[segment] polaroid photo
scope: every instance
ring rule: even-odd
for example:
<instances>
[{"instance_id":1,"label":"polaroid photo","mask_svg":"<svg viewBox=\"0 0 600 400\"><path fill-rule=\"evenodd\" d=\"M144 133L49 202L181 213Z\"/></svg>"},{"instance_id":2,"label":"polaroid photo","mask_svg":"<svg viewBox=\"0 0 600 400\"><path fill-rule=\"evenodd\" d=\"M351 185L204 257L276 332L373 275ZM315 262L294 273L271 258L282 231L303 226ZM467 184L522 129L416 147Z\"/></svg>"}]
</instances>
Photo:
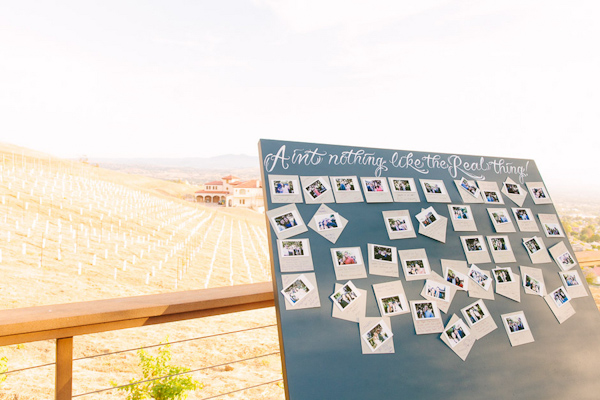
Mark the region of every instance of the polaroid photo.
<instances>
[{"instance_id":1,"label":"polaroid photo","mask_svg":"<svg viewBox=\"0 0 600 400\"><path fill-rule=\"evenodd\" d=\"M302 187L306 204L312 204L331 203L335 201L332 189L328 177L318 176L300 176Z\"/></svg>"},{"instance_id":2,"label":"polaroid photo","mask_svg":"<svg viewBox=\"0 0 600 400\"><path fill-rule=\"evenodd\" d=\"M487 291L489 290L492 284L492 279L490 275L481 269L473 263L469 269L468 275L471 280L477 285L481 288Z\"/></svg>"},{"instance_id":3,"label":"polaroid photo","mask_svg":"<svg viewBox=\"0 0 600 400\"><path fill-rule=\"evenodd\" d=\"M393 201L388 185L386 178L378 177L360 177L364 193L367 203L380 203L391 202Z\"/></svg>"},{"instance_id":4,"label":"polaroid photo","mask_svg":"<svg viewBox=\"0 0 600 400\"><path fill-rule=\"evenodd\" d=\"M566 289L571 298L585 297L588 295L584 285L580 276L577 270L570 270L568 271L563 271L559 272L560 277L563 283L563 285Z\"/></svg>"},{"instance_id":5,"label":"polaroid photo","mask_svg":"<svg viewBox=\"0 0 600 400\"><path fill-rule=\"evenodd\" d=\"M451 347L455 347L469 336L471 335L471 333L462 319L458 319L458 321L453 324L449 327L445 327L444 333Z\"/></svg>"},{"instance_id":6,"label":"polaroid photo","mask_svg":"<svg viewBox=\"0 0 600 400\"><path fill-rule=\"evenodd\" d=\"M527 208L512 208L513 214L518 227L521 232L538 232L539 229L533 215L531 209Z\"/></svg>"},{"instance_id":7,"label":"polaroid photo","mask_svg":"<svg viewBox=\"0 0 600 400\"><path fill-rule=\"evenodd\" d=\"M314 217L317 229L317 232L329 231L343 228L341 227L343 226L339 223L340 219L339 213L335 212L330 212L332 213L317 214L316 213Z\"/></svg>"},{"instance_id":8,"label":"polaroid photo","mask_svg":"<svg viewBox=\"0 0 600 400\"><path fill-rule=\"evenodd\" d=\"M388 177L389 184L394 202L420 202L420 199L415 182L413 178L400 178Z\"/></svg>"},{"instance_id":9,"label":"polaroid photo","mask_svg":"<svg viewBox=\"0 0 600 400\"><path fill-rule=\"evenodd\" d=\"M451 219L453 225L454 231L477 231L477 229L471 208L469 205L448 205L449 212Z\"/></svg>"},{"instance_id":10,"label":"polaroid photo","mask_svg":"<svg viewBox=\"0 0 600 400\"><path fill-rule=\"evenodd\" d=\"M303 275L301 275L284 287L281 291L284 297L290 305L295 306L300 303L303 299L309 295L309 293L315 289L311 282Z\"/></svg>"},{"instance_id":11,"label":"polaroid photo","mask_svg":"<svg viewBox=\"0 0 600 400\"><path fill-rule=\"evenodd\" d=\"M368 277L367 276L365 265L362 256L361 247L346 247L344 248L334 248L330 249L336 277L336 280L360 279Z\"/></svg>"},{"instance_id":12,"label":"polaroid photo","mask_svg":"<svg viewBox=\"0 0 600 400\"><path fill-rule=\"evenodd\" d=\"M440 220L440 217L433 207L428 207L428 208L415 215L415 217L419 223L423 228L427 228L433 225Z\"/></svg>"},{"instance_id":13,"label":"polaroid photo","mask_svg":"<svg viewBox=\"0 0 600 400\"><path fill-rule=\"evenodd\" d=\"M335 302L332 298L332 312L331 314L332 318L358 323L360 319L366 317L367 299L367 290L365 290L358 288L353 292L354 294L347 293L343 288L346 284L335 283L334 288L334 293L341 292L342 296L337 296L341 303L335 306ZM348 300L352 300L351 303L347 304ZM343 308L339 305L346 305Z\"/></svg>"},{"instance_id":14,"label":"polaroid photo","mask_svg":"<svg viewBox=\"0 0 600 400\"><path fill-rule=\"evenodd\" d=\"M554 301L555 305L559 308L568 303L571 299L567 292L567 290L562 286L559 287L549 294L551 299Z\"/></svg>"},{"instance_id":15,"label":"polaroid photo","mask_svg":"<svg viewBox=\"0 0 600 400\"><path fill-rule=\"evenodd\" d=\"M416 233L412 224L409 211L407 210L392 210L388 211L382 211L385 226L390 240L412 238L416 238Z\"/></svg>"},{"instance_id":16,"label":"polaroid photo","mask_svg":"<svg viewBox=\"0 0 600 400\"><path fill-rule=\"evenodd\" d=\"M485 263L492 262L489 255L482 235L476 235L474 236L461 236L460 238L468 263L471 264Z\"/></svg>"},{"instance_id":17,"label":"polaroid photo","mask_svg":"<svg viewBox=\"0 0 600 400\"><path fill-rule=\"evenodd\" d=\"M522 190L519 184L513 183L504 182L503 185L504 188L508 194L514 195L518 196L522 194Z\"/></svg>"},{"instance_id":18,"label":"polaroid photo","mask_svg":"<svg viewBox=\"0 0 600 400\"><path fill-rule=\"evenodd\" d=\"M446 238L447 224L448 219L445 217L438 214L432 206L422 210L420 213L416 214L415 217L419 223L419 234L429 237L440 242L445 243Z\"/></svg>"},{"instance_id":19,"label":"polaroid photo","mask_svg":"<svg viewBox=\"0 0 600 400\"><path fill-rule=\"evenodd\" d=\"M412 278L421 276L425 277L425 276L430 274L430 269L429 264L427 259L415 259L413 260L409 260L403 261L403 266L405 274L409 281L408 277Z\"/></svg>"},{"instance_id":20,"label":"polaroid photo","mask_svg":"<svg viewBox=\"0 0 600 400\"><path fill-rule=\"evenodd\" d=\"M391 316L400 315L408 312L408 308L406 299L405 295L401 293L396 293L398 294L389 295L377 298L379 308L383 316Z\"/></svg>"},{"instance_id":21,"label":"polaroid photo","mask_svg":"<svg viewBox=\"0 0 600 400\"><path fill-rule=\"evenodd\" d=\"M279 256L280 272L286 272L311 271L314 269L309 239L285 239L277 241Z\"/></svg>"},{"instance_id":22,"label":"polaroid photo","mask_svg":"<svg viewBox=\"0 0 600 400\"><path fill-rule=\"evenodd\" d=\"M478 198L480 195L480 189L473 183L475 182L469 182L466 178L462 177L459 182L460 186L460 188L470 195L475 198Z\"/></svg>"},{"instance_id":23,"label":"polaroid photo","mask_svg":"<svg viewBox=\"0 0 600 400\"><path fill-rule=\"evenodd\" d=\"M386 342L391 341L393 334L391 330L382 318L369 328L367 328L367 332L361 336L371 351L374 352L382 347Z\"/></svg>"},{"instance_id":24,"label":"polaroid photo","mask_svg":"<svg viewBox=\"0 0 600 400\"><path fill-rule=\"evenodd\" d=\"M368 261L369 269L369 274L376 275L394 277L399 277L397 254L397 248L392 246L373 244L369 243L367 246L368 248L369 262Z\"/></svg>"},{"instance_id":25,"label":"polaroid photo","mask_svg":"<svg viewBox=\"0 0 600 400\"><path fill-rule=\"evenodd\" d=\"M321 236L331 242L336 243L346 226L348 222L345 218L325 204L321 204L307 225Z\"/></svg>"},{"instance_id":26,"label":"polaroid photo","mask_svg":"<svg viewBox=\"0 0 600 400\"><path fill-rule=\"evenodd\" d=\"M566 271L572 268L577 265L577 260L567 247L565 243L561 241L555 245L549 248L549 252L556 263L562 271Z\"/></svg>"},{"instance_id":27,"label":"polaroid photo","mask_svg":"<svg viewBox=\"0 0 600 400\"><path fill-rule=\"evenodd\" d=\"M533 200L536 205L543 204L552 204L552 201L545 186L542 182L526 182L526 185Z\"/></svg>"},{"instance_id":28,"label":"polaroid photo","mask_svg":"<svg viewBox=\"0 0 600 400\"><path fill-rule=\"evenodd\" d=\"M470 204L483 203L483 200L481 196L480 189L476 185L475 181L469 180L463 177L459 180L454 180L458 192L461 197L462 202L466 204ZM474 192L477 195L473 195Z\"/></svg>"},{"instance_id":29,"label":"polaroid photo","mask_svg":"<svg viewBox=\"0 0 600 400\"><path fill-rule=\"evenodd\" d=\"M523 285L526 290L526 294L529 290L529 294L533 294L544 297L544 286L543 282L528 273L523 273Z\"/></svg>"},{"instance_id":30,"label":"polaroid photo","mask_svg":"<svg viewBox=\"0 0 600 400\"><path fill-rule=\"evenodd\" d=\"M520 207L522 206L526 198L527 193L520 185L508 177L505 182L502 184L502 188L501 192L508 198Z\"/></svg>"},{"instance_id":31,"label":"polaroid photo","mask_svg":"<svg viewBox=\"0 0 600 400\"><path fill-rule=\"evenodd\" d=\"M468 275L465 274L459 271L456 268L448 267L444 271L444 275L443 277L445 281L454 286L459 290L463 290L464 291L468 290Z\"/></svg>"},{"instance_id":32,"label":"polaroid photo","mask_svg":"<svg viewBox=\"0 0 600 400\"><path fill-rule=\"evenodd\" d=\"M400 315L410 312L404 288L401 280L394 280L372 285L376 300L382 317Z\"/></svg>"},{"instance_id":33,"label":"polaroid photo","mask_svg":"<svg viewBox=\"0 0 600 400\"><path fill-rule=\"evenodd\" d=\"M337 203L351 203L364 202L363 196L360 187L359 179L355 176L330 176L331 185L335 199Z\"/></svg>"},{"instance_id":34,"label":"polaroid photo","mask_svg":"<svg viewBox=\"0 0 600 400\"><path fill-rule=\"evenodd\" d=\"M533 336L523 311L519 311L507 314L502 314L501 318L512 347L533 342L534 340Z\"/></svg>"},{"instance_id":35,"label":"polaroid photo","mask_svg":"<svg viewBox=\"0 0 600 400\"><path fill-rule=\"evenodd\" d=\"M510 268L494 268L496 269L492 269L492 273L496 282L497 285L502 285L510 283L512 283L515 281L514 277Z\"/></svg>"},{"instance_id":36,"label":"polaroid photo","mask_svg":"<svg viewBox=\"0 0 600 400\"><path fill-rule=\"evenodd\" d=\"M483 190L482 193L483 198L486 203L497 204L504 204L502 197L499 191L493 190Z\"/></svg>"},{"instance_id":37,"label":"polaroid photo","mask_svg":"<svg viewBox=\"0 0 600 400\"><path fill-rule=\"evenodd\" d=\"M536 236L531 238L523 238L523 244L526 249L527 253L530 257L532 263L545 263L551 261L543 241L541 237Z\"/></svg>"},{"instance_id":38,"label":"polaroid photo","mask_svg":"<svg viewBox=\"0 0 600 400\"><path fill-rule=\"evenodd\" d=\"M348 309L350 305L357 301L361 297L361 293L359 291L351 281L349 281L344 284L330 296L331 299L337 308L342 312Z\"/></svg>"},{"instance_id":39,"label":"polaroid photo","mask_svg":"<svg viewBox=\"0 0 600 400\"><path fill-rule=\"evenodd\" d=\"M303 202L298 176L296 175L268 175L269 188L269 192L271 196L271 203L299 203Z\"/></svg>"},{"instance_id":40,"label":"polaroid photo","mask_svg":"<svg viewBox=\"0 0 600 400\"><path fill-rule=\"evenodd\" d=\"M496 324L482 299L476 301L461 309L461 312L471 329L472 333L478 340L490 333L497 328Z\"/></svg>"},{"instance_id":41,"label":"polaroid photo","mask_svg":"<svg viewBox=\"0 0 600 400\"><path fill-rule=\"evenodd\" d=\"M443 324L441 318L441 314L435 301L430 300L426 300L424 301L410 301L411 311L415 328L416 334L422 334L441 333L443 330Z\"/></svg>"},{"instance_id":42,"label":"polaroid photo","mask_svg":"<svg viewBox=\"0 0 600 400\"><path fill-rule=\"evenodd\" d=\"M450 299L451 290L449 286L440 282L431 279L427 279L424 286L422 293L423 297L434 299L435 301L439 301L449 303Z\"/></svg>"},{"instance_id":43,"label":"polaroid photo","mask_svg":"<svg viewBox=\"0 0 600 400\"><path fill-rule=\"evenodd\" d=\"M503 263L516 262L516 261L508 236L487 236L487 240L490 248L491 253L495 263Z\"/></svg>"},{"instance_id":44,"label":"polaroid photo","mask_svg":"<svg viewBox=\"0 0 600 400\"><path fill-rule=\"evenodd\" d=\"M496 283L496 293L503 296L520 303L520 279L519 275L512 273L511 267L501 268L497 267L491 271Z\"/></svg>"},{"instance_id":45,"label":"polaroid photo","mask_svg":"<svg viewBox=\"0 0 600 400\"><path fill-rule=\"evenodd\" d=\"M492 223L497 233L505 233L516 232L507 209L503 208L488 208L487 210L490 217Z\"/></svg>"},{"instance_id":46,"label":"polaroid photo","mask_svg":"<svg viewBox=\"0 0 600 400\"><path fill-rule=\"evenodd\" d=\"M285 239L307 231L306 225L305 225L295 204L291 204L267 211L267 216L272 227L278 239Z\"/></svg>"},{"instance_id":47,"label":"polaroid photo","mask_svg":"<svg viewBox=\"0 0 600 400\"><path fill-rule=\"evenodd\" d=\"M563 237L565 236L563 231L559 220L557 214L538 214L538 217L542 226L542 229L547 237Z\"/></svg>"},{"instance_id":48,"label":"polaroid photo","mask_svg":"<svg viewBox=\"0 0 600 400\"><path fill-rule=\"evenodd\" d=\"M443 180L420 179L421 186L427 202L442 203L450 203L451 201Z\"/></svg>"}]
</instances>

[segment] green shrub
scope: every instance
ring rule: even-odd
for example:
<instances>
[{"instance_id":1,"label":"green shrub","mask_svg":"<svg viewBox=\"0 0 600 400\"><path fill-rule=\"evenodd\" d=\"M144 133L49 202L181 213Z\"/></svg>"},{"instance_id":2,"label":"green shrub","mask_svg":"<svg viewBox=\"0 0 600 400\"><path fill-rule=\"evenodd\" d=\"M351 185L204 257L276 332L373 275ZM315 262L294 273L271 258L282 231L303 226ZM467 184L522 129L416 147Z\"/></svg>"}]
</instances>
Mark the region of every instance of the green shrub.
<instances>
[{"instance_id":1,"label":"green shrub","mask_svg":"<svg viewBox=\"0 0 600 400\"><path fill-rule=\"evenodd\" d=\"M132 379L128 385L118 389L129 392L127 399L132 400L152 399L159 400L181 400L186 399L189 391L200 389L204 386L195 380L189 374L182 374L189 371L189 368L170 365L171 358L170 345L166 344L158 348L158 355L154 357L143 349L138 350L139 364L144 376L140 379Z\"/></svg>"},{"instance_id":2,"label":"green shrub","mask_svg":"<svg viewBox=\"0 0 600 400\"><path fill-rule=\"evenodd\" d=\"M0 358L0 385L5 381L7 377L5 373L8 371L8 360L6 356Z\"/></svg>"}]
</instances>

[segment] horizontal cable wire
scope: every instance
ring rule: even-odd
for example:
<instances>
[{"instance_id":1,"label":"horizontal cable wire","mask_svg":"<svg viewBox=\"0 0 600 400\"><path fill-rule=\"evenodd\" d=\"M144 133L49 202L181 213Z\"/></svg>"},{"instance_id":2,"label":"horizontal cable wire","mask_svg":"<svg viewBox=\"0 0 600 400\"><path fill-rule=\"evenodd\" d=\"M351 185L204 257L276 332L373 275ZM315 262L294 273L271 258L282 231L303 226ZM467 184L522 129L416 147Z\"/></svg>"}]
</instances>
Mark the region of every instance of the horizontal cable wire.
<instances>
[{"instance_id":1,"label":"horizontal cable wire","mask_svg":"<svg viewBox=\"0 0 600 400\"><path fill-rule=\"evenodd\" d=\"M238 392L244 391L255 388L283 381L282 379L278 379L278 380L267 382L253 386L240 389L239 389L225 393L220 394L213 396L200 399L202 400L208 400L217 398Z\"/></svg>"},{"instance_id":2,"label":"horizontal cable wire","mask_svg":"<svg viewBox=\"0 0 600 400\"><path fill-rule=\"evenodd\" d=\"M242 362L249 361L260 358L276 355L281 353L278 351L244 359L236 360L231 362L199 368L179 373L150 379L137 382L130 384L115 386L110 388L100 389L95 391L78 394L71 396L74 398L103 392L122 388L134 385L137 385L149 382L172 377L176 376L189 374L205 370L229 365Z\"/></svg>"}]
</instances>

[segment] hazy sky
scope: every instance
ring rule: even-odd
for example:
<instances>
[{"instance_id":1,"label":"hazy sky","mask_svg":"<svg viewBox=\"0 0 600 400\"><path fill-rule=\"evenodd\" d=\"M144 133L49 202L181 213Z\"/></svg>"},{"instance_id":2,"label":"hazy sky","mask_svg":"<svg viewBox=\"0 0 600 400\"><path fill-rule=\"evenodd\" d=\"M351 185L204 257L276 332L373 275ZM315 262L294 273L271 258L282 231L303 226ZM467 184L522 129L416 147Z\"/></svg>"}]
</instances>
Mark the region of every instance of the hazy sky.
<instances>
[{"instance_id":1,"label":"hazy sky","mask_svg":"<svg viewBox=\"0 0 600 400\"><path fill-rule=\"evenodd\" d=\"M582 176L585 168L596 168L600 142L600 1L353 1L304 0L300 1L175 1L40 1L20 0L0 3L0 140L65 157L154 157L209 156L230 153L256 154L259 137L400 149L536 159L543 176Z\"/></svg>"}]
</instances>

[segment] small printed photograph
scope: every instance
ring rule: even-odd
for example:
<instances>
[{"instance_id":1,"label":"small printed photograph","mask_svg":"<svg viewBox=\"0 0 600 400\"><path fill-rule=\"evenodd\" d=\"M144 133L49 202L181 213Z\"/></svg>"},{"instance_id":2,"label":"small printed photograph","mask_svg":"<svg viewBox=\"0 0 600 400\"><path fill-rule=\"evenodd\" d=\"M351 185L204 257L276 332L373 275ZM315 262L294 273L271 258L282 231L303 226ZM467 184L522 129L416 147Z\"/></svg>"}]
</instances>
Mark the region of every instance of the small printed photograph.
<instances>
[{"instance_id":1,"label":"small printed photograph","mask_svg":"<svg viewBox=\"0 0 600 400\"><path fill-rule=\"evenodd\" d=\"M534 254L539 251L542 247L535 236L533 238L526 240L523 242L529 254Z\"/></svg>"},{"instance_id":2,"label":"small printed photograph","mask_svg":"<svg viewBox=\"0 0 600 400\"><path fill-rule=\"evenodd\" d=\"M550 294L550 296L556 305L556 306L560 308L561 307L565 304L570 301L570 297L568 297L567 293L565 288L561 286Z\"/></svg>"},{"instance_id":3,"label":"small printed photograph","mask_svg":"<svg viewBox=\"0 0 600 400\"><path fill-rule=\"evenodd\" d=\"M426 209L415 215L416 218L425 228L431 225L437 221L438 221L439 217L438 215L433 208L434 207L430 207Z\"/></svg>"},{"instance_id":4,"label":"small printed photograph","mask_svg":"<svg viewBox=\"0 0 600 400\"><path fill-rule=\"evenodd\" d=\"M390 340L393 335L390 330L382 320L377 323L364 334L362 336L372 351L376 351L380 347L389 340Z\"/></svg>"},{"instance_id":5,"label":"small printed photograph","mask_svg":"<svg viewBox=\"0 0 600 400\"><path fill-rule=\"evenodd\" d=\"M508 328L509 334L519 333L524 331L529 330L524 314L520 313L520 314L511 315L511 316L504 317L505 321Z\"/></svg>"},{"instance_id":6,"label":"small printed photograph","mask_svg":"<svg viewBox=\"0 0 600 400\"><path fill-rule=\"evenodd\" d=\"M560 227L560 225L556 223L544 223L543 225L546 232L549 237L552 236L563 236Z\"/></svg>"},{"instance_id":7,"label":"small printed photograph","mask_svg":"<svg viewBox=\"0 0 600 400\"><path fill-rule=\"evenodd\" d=\"M478 237L467 237L463 238L467 252L477 252L484 251L484 247L482 242L480 238Z\"/></svg>"},{"instance_id":8,"label":"small printed photograph","mask_svg":"<svg viewBox=\"0 0 600 400\"><path fill-rule=\"evenodd\" d=\"M406 218L402 217L388 217L387 220L390 228L392 232L396 232L409 231L410 229L409 225L407 223Z\"/></svg>"},{"instance_id":9,"label":"small printed photograph","mask_svg":"<svg viewBox=\"0 0 600 400\"><path fill-rule=\"evenodd\" d=\"M281 232L294 227L298 226L297 220L293 212L288 212L279 216L273 217L274 221L278 231Z\"/></svg>"},{"instance_id":10,"label":"small printed photograph","mask_svg":"<svg viewBox=\"0 0 600 400\"><path fill-rule=\"evenodd\" d=\"M546 199L547 197L547 195L543 187L535 187L530 189L534 197L538 199Z\"/></svg>"},{"instance_id":11,"label":"small printed photograph","mask_svg":"<svg viewBox=\"0 0 600 400\"><path fill-rule=\"evenodd\" d=\"M504 186L507 192L508 193L512 195L521 195L521 193L520 188L518 184L508 183L506 183L505 181Z\"/></svg>"},{"instance_id":12,"label":"small printed photograph","mask_svg":"<svg viewBox=\"0 0 600 400\"><path fill-rule=\"evenodd\" d=\"M354 191L356 190L356 186L353 178L337 178L335 179L336 189L339 191Z\"/></svg>"},{"instance_id":13,"label":"small printed photograph","mask_svg":"<svg viewBox=\"0 0 600 400\"><path fill-rule=\"evenodd\" d=\"M309 246L305 239L301 240L282 240L280 246L280 255L283 257L290 257L305 256L305 250Z\"/></svg>"},{"instance_id":14,"label":"small printed photograph","mask_svg":"<svg viewBox=\"0 0 600 400\"><path fill-rule=\"evenodd\" d=\"M284 296L289 302L291 305L295 305L310 293L310 291L314 289L314 287L307 279L304 275L300 275L299 277L281 291Z\"/></svg>"},{"instance_id":15,"label":"small printed photograph","mask_svg":"<svg viewBox=\"0 0 600 400\"><path fill-rule=\"evenodd\" d=\"M466 206L452 206L452 218L455 220L472 220L473 218L470 211L470 208Z\"/></svg>"},{"instance_id":16,"label":"small printed photograph","mask_svg":"<svg viewBox=\"0 0 600 400\"><path fill-rule=\"evenodd\" d=\"M564 267L568 269L576 264L574 259L572 255L568 251L557 257L559 261Z\"/></svg>"},{"instance_id":17,"label":"small printed photograph","mask_svg":"<svg viewBox=\"0 0 600 400\"><path fill-rule=\"evenodd\" d=\"M413 307L413 312L414 316L417 320L421 320L433 318L439 318L439 312L437 308L433 302L429 301L418 301L412 303Z\"/></svg>"},{"instance_id":18,"label":"small printed photograph","mask_svg":"<svg viewBox=\"0 0 600 400\"><path fill-rule=\"evenodd\" d=\"M296 189L297 183L293 180L274 180L272 181L274 192L274 194L278 195L281 194L296 194Z\"/></svg>"},{"instance_id":19,"label":"small printed photograph","mask_svg":"<svg viewBox=\"0 0 600 400\"><path fill-rule=\"evenodd\" d=\"M451 268L447 268L446 272L444 277L447 282L451 283L451 284L464 289L466 286L466 282L467 276Z\"/></svg>"},{"instance_id":20,"label":"small printed photograph","mask_svg":"<svg viewBox=\"0 0 600 400\"><path fill-rule=\"evenodd\" d=\"M497 191L484 191L484 198L487 203L500 203L500 197Z\"/></svg>"},{"instance_id":21,"label":"small printed photograph","mask_svg":"<svg viewBox=\"0 0 600 400\"><path fill-rule=\"evenodd\" d=\"M381 261L392 262L393 260L393 251L392 247L383 246L379 245L374 245L373 250L374 248L374 254L373 256L375 260Z\"/></svg>"},{"instance_id":22,"label":"small printed photograph","mask_svg":"<svg viewBox=\"0 0 600 400\"><path fill-rule=\"evenodd\" d=\"M515 213L517 220L523 221L527 221L532 220L531 216L530 215L530 210L529 210L525 208L519 208L515 210Z\"/></svg>"},{"instance_id":23,"label":"small printed photograph","mask_svg":"<svg viewBox=\"0 0 600 400\"><path fill-rule=\"evenodd\" d=\"M490 242L494 251L509 251L510 249L505 237L490 237Z\"/></svg>"},{"instance_id":24,"label":"small printed photograph","mask_svg":"<svg viewBox=\"0 0 600 400\"><path fill-rule=\"evenodd\" d=\"M424 181L423 184L424 187L426 192L430 194L443 194L444 192L442 188L437 182L429 181Z\"/></svg>"},{"instance_id":25,"label":"small printed photograph","mask_svg":"<svg viewBox=\"0 0 600 400\"><path fill-rule=\"evenodd\" d=\"M392 189L396 191L413 191L413 188L411 187L411 183L409 180L405 179L394 179L392 180L393 184Z\"/></svg>"},{"instance_id":26,"label":"small printed photograph","mask_svg":"<svg viewBox=\"0 0 600 400\"><path fill-rule=\"evenodd\" d=\"M340 228L339 223L340 219L339 218L339 214L335 213L330 213L324 214L315 215L315 221L318 231L325 231Z\"/></svg>"},{"instance_id":27,"label":"small printed photograph","mask_svg":"<svg viewBox=\"0 0 600 400\"><path fill-rule=\"evenodd\" d=\"M368 192L384 192L386 191L386 187L382 179L365 179L364 182L365 190Z\"/></svg>"},{"instance_id":28,"label":"small printed photograph","mask_svg":"<svg viewBox=\"0 0 600 400\"><path fill-rule=\"evenodd\" d=\"M476 324L488 316L488 314L484 311L484 307L482 307L479 301L464 310L469 319L472 325Z\"/></svg>"},{"instance_id":29,"label":"small printed photograph","mask_svg":"<svg viewBox=\"0 0 600 400\"><path fill-rule=\"evenodd\" d=\"M578 274L574 271L563 271L565 272L560 272L560 276L566 287L581 286L581 282Z\"/></svg>"},{"instance_id":30,"label":"small printed photograph","mask_svg":"<svg viewBox=\"0 0 600 400\"><path fill-rule=\"evenodd\" d=\"M450 289L447 285L437 282L428 279L425 284L425 294L430 297L443 301L448 302L448 298L450 294Z\"/></svg>"},{"instance_id":31,"label":"small printed photograph","mask_svg":"<svg viewBox=\"0 0 600 400\"><path fill-rule=\"evenodd\" d=\"M497 209L499 210L495 210L491 211L491 215L495 222L500 225L501 224L509 223L511 221L510 220L506 211L507 210L501 209Z\"/></svg>"},{"instance_id":32,"label":"small printed photograph","mask_svg":"<svg viewBox=\"0 0 600 400\"><path fill-rule=\"evenodd\" d=\"M470 194L474 197L478 197L479 195L480 189L473 185L470 185L466 178L462 177L460 181L460 186L464 189Z\"/></svg>"},{"instance_id":33,"label":"small printed photograph","mask_svg":"<svg viewBox=\"0 0 600 400\"><path fill-rule=\"evenodd\" d=\"M492 272L496 280L497 285L498 284L509 283L513 282L512 274L511 273L510 269L506 268L496 268L498 269L493 269Z\"/></svg>"},{"instance_id":34,"label":"small printed photograph","mask_svg":"<svg viewBox=\"0 0 600 400\"><path fill-rule=\"evenodd\" d=\"M424 275L428 274L428 271L425 265L424 260L420 259L416 259L418 260L407 260L406 262L406 266L407 274L410 275Z\"/></svg>"},{"instance_id":35,"label":"small printed photograph","mask_svg":"<svg viewBox=\"0 0 600 400\"><path fill-rule=\"evenodd\" d=\"M484 289L488 290L491 284L492 280L490 276L485 273L474 264L472 264L469 270L469 277L477 284Z\"/></svg>"},{"instance_id":36,"label":"small printed photograph","mask_svg":"<svg viewBox=\"0 0 600 400\"><path fill-rule=\"evenodd\" d=\"M342 311L346 310L352 303L356 301L361 294L350 280L340 288L340 289L333 293L330 297L336 306Z\"/></svg>"},{"instance_id":37,"label":"small printed photograph","mask_svg":"<svg viewBox=\"0 0 600 400\"><path fill-rule=\"evenodd\" d=\"M328 188L323 182L320 178L319 178L304 188L309 195L314 199L316 199L317 198L328 190Z\"/></svg>"},{"instance_id":38,"label":"small printed photograph","mask_svg":"<svg viewBox=\"0 0 600 400\"><path fill-rule=\"evenodd\" d=\"M445 333L449 341L451 347L453 347L460 343L464 339L470 335L470 333L468 329L465 325L463 321L459 319L458 321L453 324L450 328L445 330Z\"/></svg>"},{"instance_id":39,"label":"small printed photograph","mask_svg":"<svg viewBox=\"0 0 600 400\"><path fill-rule=\"evenodd\" d=\"M338 266L357 264L362 264L362 259L358 248L342 248L338 249L332 249L335 251L335 255L336 261Z\"/></svg>"},{"instance_id":40,"label":"small printed photograph","mask_svg":"<svg viewBox=\"0 0 600 400\"><path fill-rule=\"evenodd\" d=\"M379 302L383 311L383 316L392 316L405 311L403 305L403 294L395 294L397 295L388 296L380 298Z\"/></svg>"},{"instance_id":41,"label":"small printed photograph","mask_svg":"<svg viewBox=\"0 0 600 400\"><path fill-rule=\"evenodd\" d=\"M524 274L524 281L523 283L525 287L533 291L538 295L542 296L543 294L543 284L538 280L528 274Z\"/></svg>"}]
</instances>

